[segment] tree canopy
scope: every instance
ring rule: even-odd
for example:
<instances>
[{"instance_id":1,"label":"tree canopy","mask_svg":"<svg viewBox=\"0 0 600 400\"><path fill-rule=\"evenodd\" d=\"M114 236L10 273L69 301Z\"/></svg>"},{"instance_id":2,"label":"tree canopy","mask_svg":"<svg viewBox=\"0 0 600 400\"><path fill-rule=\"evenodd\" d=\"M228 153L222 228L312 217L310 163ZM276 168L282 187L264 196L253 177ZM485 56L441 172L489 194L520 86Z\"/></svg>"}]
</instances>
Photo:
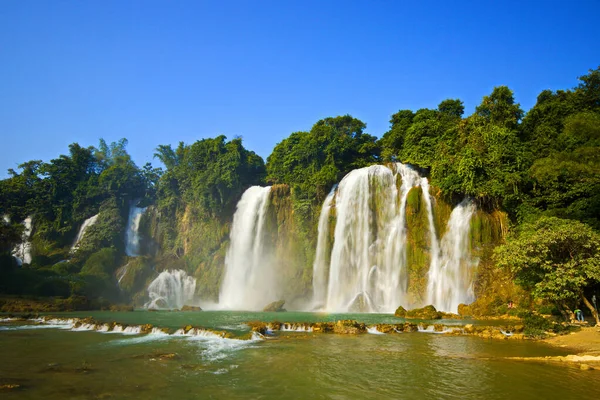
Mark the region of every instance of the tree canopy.
<instances>
[{"instance_id":1,"label":"tree canopy","mask_svg":"<svg viewBox=\"0 0 600 400\"><path fill-rule=\"evenodd\" d=\"M600 285L600 234L584 223L552 217L542 217L534 223L523 224L519 232L508 237L506 244L497 248L495 256L498 266L510 270L519 284L531 291L534 297L553 301L565 309L570 309L569 305L576 305L580 301L589 306L588 298L595 288ZM598 322L598 317L592 306L590 310Z\"/></svg>"}]
</instances>

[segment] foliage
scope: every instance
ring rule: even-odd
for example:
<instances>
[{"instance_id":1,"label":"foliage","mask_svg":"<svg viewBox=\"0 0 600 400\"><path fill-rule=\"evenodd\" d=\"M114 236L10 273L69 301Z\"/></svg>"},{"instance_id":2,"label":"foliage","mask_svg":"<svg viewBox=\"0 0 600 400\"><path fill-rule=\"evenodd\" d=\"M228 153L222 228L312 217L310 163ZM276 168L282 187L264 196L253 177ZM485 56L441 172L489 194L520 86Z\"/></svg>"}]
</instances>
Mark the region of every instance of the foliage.
<instances>
[{"instance_id":1,"label":"foliage","mask_svg":"<svg viewBox=\"0 0 600 400\"><path fill-rule=\"evenodd\" d=\"M364 167L377 162L379 158L379 150L374 136L364 133L366 126L363 122L347 115L333 118L326 118L317 122L309 132L295 132L281 142L277 144L267 160L267 181L271 184L285 183L293 187L294 201L294 209L299 212L310 220L313 209L321 203L333 185L353 169Z\"/></svg>"},{"instance_id":2,"label":"foliage","mask_svg":"<svg viewBox=\"0 0 600 400\"><path fill-rule=\"evenodd\" d=\"M530 290L535 297L552 301L561 304L581 298L586 290L600 283L600 235L588 226L578 221L566 220L553 217L542 217L535 223L522 225L519 233L509 236L506 244L497 248L495 257L499 267L508 269L513 273L518 283Z\"/></svg>"},{"instance_id":3,"label":"foliage","mask_svg":"<svg viewBox=\"0 0 600 400\"><path fill-rule=\"evenodd\" d=\"M490 261L481 263L479 284L512 274L535 295L555 302L575 300L598 287L596 237L600 224L600 67L579 78L579 84L572 89L540 92L535 105L525 115L509 87L499 86L482 99L472 115L464 116L464 105L460 99L443 100L435 109L401 110L391 116L389 129L380 140L365 132L365 123L348 115L321 119L308 132L295 132L276 145L266 162L243 146L241 137L227 141L225 136L203 139L191 144L158 145L154 154L166 170L148 164L138 168L127 152L126 138L110 144L100 138L97 148L70 144L68 153L50 161L30 160L9 171L9 178L0 181L0 214L13 222L0 223L0 292L60 294L75 294L116 298L114 272L128 262L134 270L126 292L133 295L155 269L183 268L198 278L200 294L216 297L228 243L229 230L237 202L248 187L266 183L274 185L270 206L277 216L270 222L279 254L294 253L295 260L285 268L300 283L294 295L303 296L310 285L316 226L321 204L333 185L351 170L380 162L409 162L429 176L430 182L449 205L466 196L474 198L484 210L500 210L510 218L498 235L483 230L478 219L473 224L480 254L487 260L492 246L510 224L518 230L495 255L505 270L496 269ZM141 222L143 263L124 257L124 231L130 203L149 207ZM9 252L21 241L22 221L29 216L33 218L32 264L18 270ZM420 236L414 235L408 257L419 271L427 265L427 246ZM89 228L74 255L69 251L84 220L99 213L97 223ZM487 299L491 312L503 312L508 292L499 300ZM409 211L417 206L416 192L409 196Z\"/></svg>"}]
</instances>

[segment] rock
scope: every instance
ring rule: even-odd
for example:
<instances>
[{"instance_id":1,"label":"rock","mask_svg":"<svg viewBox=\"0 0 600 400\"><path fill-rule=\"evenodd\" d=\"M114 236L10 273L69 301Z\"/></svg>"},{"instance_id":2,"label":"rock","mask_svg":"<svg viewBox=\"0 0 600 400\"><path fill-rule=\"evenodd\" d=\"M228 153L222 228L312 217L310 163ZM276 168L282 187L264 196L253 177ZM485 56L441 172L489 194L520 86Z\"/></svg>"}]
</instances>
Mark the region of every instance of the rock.
<instances>
[{"instance_id":1,"label":"rock","mask_svg":"<svg viewBox=\"0 0 600 400\"><path fill-rule=\"evenodd\" d=\"M0 390L12 390L20 388L20 385L18 384L9 384L11 383L7 384L0 385Z\"/></svg>"},{"instance_id":2,"label":"rock","mask_svg":"<svg viewBox=\"0 0 600 400\"><path fill-rule=\"evenodd\" d=\"M271 303L266 306L263 310L263 312L282 312L286 311L283 307L285 303L285 300L280 300Z\"/></svg>"},{"instance_id":3,"label":"rock","mask_svg":"<svg viewBox=\"0 0 600 400\"><path fill-rule=\"evenodd\" d=\"M265 335L267 334L269 329L268 325L264 322L258 321L251 321L246 323L251 329L251 331L261 333L259 334Z\"/></svg>"},{"instance_id":4,"label":"rock","mask_svg":"<svg viewBox=\"0 0 600 400\"><path fill-rule=\"evenodd\" d=\"M589 370L593 369L590 365L586 364L580 364L580 369L583 370Z\"/></svg>"},{"instance_id":5,"label":"rock","mask_svg":"<svg viewBox=\"0 0 600 400\"><path fill-rule=\"evenodd\" d=\"M413 323L408 323L408 322L404 324L403 332L417 332L418 330L418 325Z\"/></svg>"},{"instance_id":6,"label":"rock","mask_svg":"<svg viewBox=\"0 0 600 400\"><path fill-rule=\"evenodd\" d=\"M440 312L443 319L462 319L462 317L458 314L444 312Z\"/></svg>"},{"instance_id":7,"label":"rock","mask_svg":"<svg viewBox=\"0 0 600 400\"><path fill-rule=\"evenodd\" d=\"M134 311L134 307L130 305L111 305L109 309L112 312L132 312Z\"/></svg>"},{"instance_id":8,"label":"rock","mask_svg":"<svg viewBox=\"0 0 600 400\"><path fill-rule=\"evenodd\" d=\"M333 328L333 332L339 334L357 334L366 332L366 327L364 323L359 323L354 320L340 320L335 323Z\"/></svg>"},{"instance_id":9,"label":"rock","mask_svg":"<svg viewBox=\"0 0 600 400\"><path fill-rule=\"evenodd\" d=\"M475 328L474 328L473 324L468 324L464 326L464 332L468 334L473 334L475 332Z\"/></svg>"},{"instance_id":10,"label":"rock","mask_svg":"<svg viewBox=\"0 0 600 400\"><path fill-rule=\"evenodd\" d=\"M405 318L423 319L427 320L442 319L442 313L437 311L433 305L429 305L422 308L414 309L406 312Z\"/></svg>"},{"instance_id":11,"label":"rock","mask_svg":"<svg viewBox=\"0 0 600 400\"><path fill-rule=\"evenodd\" d=\"M196 306L184 305L181 309L180 311L193 311L197 312L198 311L202 311L201 307Z\"/></svg>"},{"instance_id":12,"label":"rock","mask_svg":"<svg viewBox=\"0 0 600 400\"><path fill-rule=\"evenodd\" d=\"M348 311L352 313L365 313L370 311L370 308L368 303L367 298L362 292L361 294L357 295L352 302L348 308Z\"/></svg>"},{"instance_id":13,"label":"rock","mask_svg":"<svg viewBox=\"0 0 600 400\"><path fill-rule=\"evenodd\" d=\"M462 317L469 316L473 316L472 311L470 306L465 304L459 304L458 309L458 315Z\"/></svg>"},{"instance_id":14,"label":"rock","mask_svg":"<svg viewBox=\"0 0 600 400\"><path fill-rule=\"evenodd\" d=\"M328 332L332 332L334 329L334 324L330 322L318 322L313 324L313 332L321 332L323 333Z\"/></svg>"},{"instance_id":15,"label":"rock","mask_svg":"<svg viewBox=\"0 0 600 400\"><path fill-rule=\"evenodd\" d=\"M395 312L394 316L403 318L405 317L407 312L405 308L401 306L399 306Z\"/></svg>"},{"instance_id":16,"label":"rock","mask_svg":"<svg viewBox=\"0 0 600 400\"><path fill-rule=\"evenodd\" d=\"M378 331L384 333L390 333L394 332L395 327L398 330L395 325L387 324L377 324L376 326Z\"/></svg>"}]
</instances>

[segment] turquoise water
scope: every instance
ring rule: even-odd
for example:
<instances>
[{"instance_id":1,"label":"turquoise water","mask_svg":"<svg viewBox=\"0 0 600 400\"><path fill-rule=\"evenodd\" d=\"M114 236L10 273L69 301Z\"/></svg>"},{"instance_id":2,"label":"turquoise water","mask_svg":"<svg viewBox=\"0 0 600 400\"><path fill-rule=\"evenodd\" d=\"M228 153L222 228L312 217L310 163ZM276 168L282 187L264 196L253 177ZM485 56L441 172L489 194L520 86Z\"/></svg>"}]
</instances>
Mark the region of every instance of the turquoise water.
<instances>
[{"instance_id":1,"label":"turquoise water","mask_svg":"<svg viewBox=\"0 0 600 400\"><path fill-rule=\"evenodd\" d=\"M154 335L129 335L101 333L93 331L75 332L68 329L31 327L20 321L0 325L0 385L9 383L21 385L18 389L0 391L0 397L10 399L130 399L261 399L265 398L316 399L396 398L405 399L443 398L452 399L510 399L565 398L588 399L597 398L600 373L551 364L507 360L503 357L559 355L567 354L564 350L529 341L496 341L464 336L449 336L421 333L408 333L388 335L341 335L280 332L264 340L246 341L213 337L182 337ZM80 313L102 320L131 324L147 323L174 328L188 324L222 329L226 326L243 331L243 320L257 320L314 321L340 317L303 313L282 314L217 312L179 313L174 312L94 313ZM386 321L391 316L359 315L354 318L369 323Z\"/></svg>"}]
</instances>

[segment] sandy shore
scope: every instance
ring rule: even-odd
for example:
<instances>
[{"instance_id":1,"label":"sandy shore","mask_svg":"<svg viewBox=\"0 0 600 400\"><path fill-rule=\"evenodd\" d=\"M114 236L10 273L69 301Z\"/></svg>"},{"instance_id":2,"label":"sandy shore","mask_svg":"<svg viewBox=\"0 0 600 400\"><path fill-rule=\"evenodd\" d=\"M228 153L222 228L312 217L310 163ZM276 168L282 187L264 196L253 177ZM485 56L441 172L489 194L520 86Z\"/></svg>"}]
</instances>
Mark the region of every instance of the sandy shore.
<instances>
[{"instance_id":1,"label":"sandy shore","mask_svg":"<svg viewBox=\"0 0 600 400\"><path fill-rule=\"evenodd\" d=\"M581 355L585 355L600 356L600 328L596 327L582 327L581 331L565 335L545 339L544 342L555 346L567 348L573 351L574 354Z\"/></svg>"}]
</instances>

